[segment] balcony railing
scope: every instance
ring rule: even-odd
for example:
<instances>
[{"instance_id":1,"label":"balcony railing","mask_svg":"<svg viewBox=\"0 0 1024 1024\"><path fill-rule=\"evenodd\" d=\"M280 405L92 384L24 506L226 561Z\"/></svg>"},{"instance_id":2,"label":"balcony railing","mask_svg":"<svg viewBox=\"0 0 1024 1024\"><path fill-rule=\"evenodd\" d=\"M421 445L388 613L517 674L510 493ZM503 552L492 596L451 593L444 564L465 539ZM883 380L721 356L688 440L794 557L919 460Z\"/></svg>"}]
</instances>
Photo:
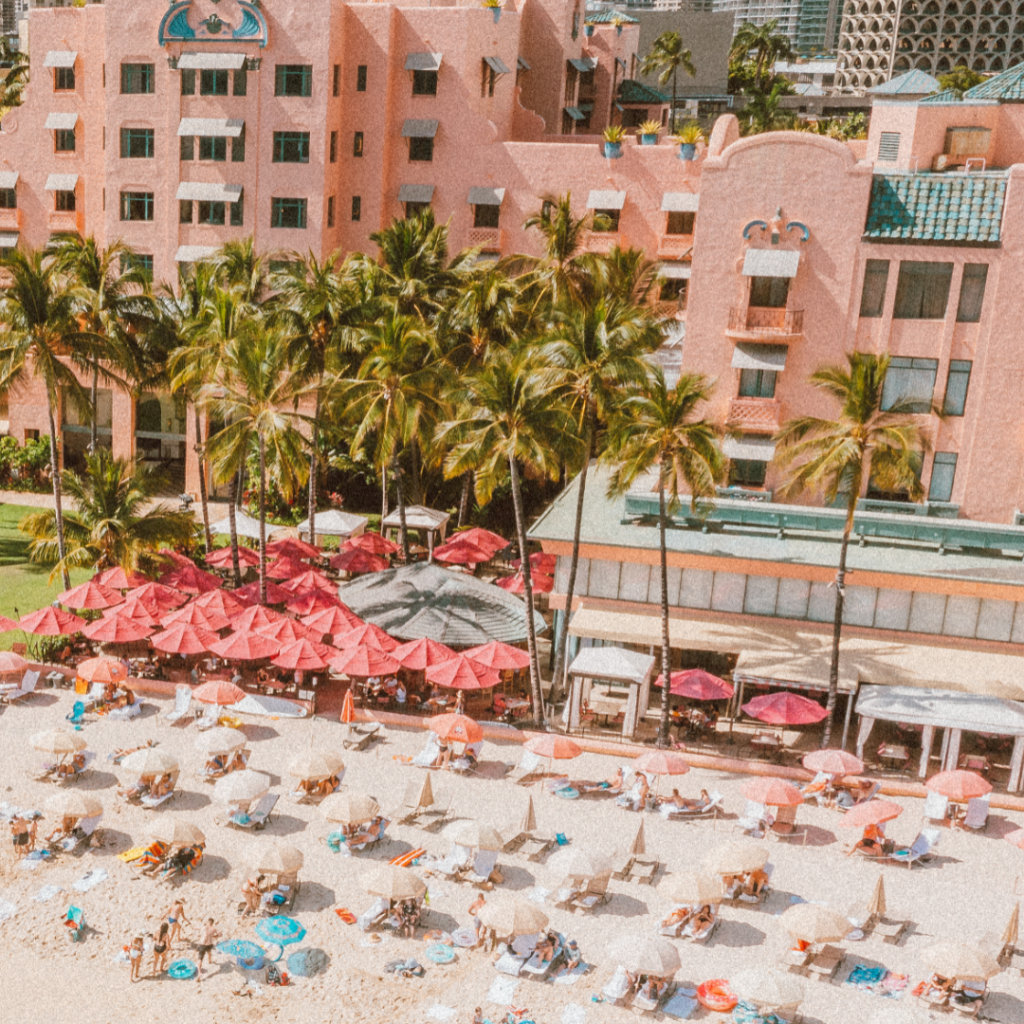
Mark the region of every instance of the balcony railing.
<instances>
[{"instance_id":1,"label":"balcony railing","mask_svg":"<svg viewBox=\"0 0 1024 1024\"><path fill-rule=\"evenodd\" d=\"M780 402L773 399L742 397L730 400L728 418L729 427L741 428L744 432L757 433L775 433L779 428L783 420L782 407Z\"/></svg>"},{"instance_id":2,"label":"balcony railing","mask_svg":"<svg viewBox=\"0 0 1024 1024\"><path fill-rule=\"evenodd\" d=\"M21 211L17 209L0 209L0 230L20 230L21 224Z\"/></svg>"},{"instance_id":3,"label":"balcony railing","mask_svg":"<svg viewBox=\"0 0 1024 1024\"><path fill-rule=\"evenodd\" d=\"M608 254L614 246L621 246L621 235L616 232L594 231L587 231L585 236L584 247L588 252L599 254Z\"/></svg>"},{"instance_id":4,"label":"balcony railing","mask_svg":"<svg viewBox=\"0 0 1024 1024\"><path fill-rule=\"evenodd\" d=\"M505 234L501 228L474 228L470 229L468 240L470 247L478 247L485 251L501 251Z\"/></svg>"},{"instance_id":5,"label":"balcony railing","mask_svg":"<svg viewBox=\"0 0 1024 1024\"><path fill-rule=\"evenodd\" d=\"M693 246L693 235L662 235L659 239L657 253L659 257L678 258L686 254Z\"/></svg>"},{"instance_id":6,"label":"balcony railing","mask_svg":"<svg viewBox=\"0 0 1024 1024\"><path fill-rule=\"evenodd\" d=\"M732 307L729 314L728 331L738 336L783 337L803 334L803 310L762 307Z\"/></svg>"},{"instance_id":7,"label":"balcony railing","mask_svg":"<svg viewBox=\"0 0 1024 1024\"><path fill-rule=\"evenodd\" d=\"M50 231L57 232L81 232L80 219L80 214L76 211L52 211L48 214L47 225Z\"/></svg>"}]
</instances>

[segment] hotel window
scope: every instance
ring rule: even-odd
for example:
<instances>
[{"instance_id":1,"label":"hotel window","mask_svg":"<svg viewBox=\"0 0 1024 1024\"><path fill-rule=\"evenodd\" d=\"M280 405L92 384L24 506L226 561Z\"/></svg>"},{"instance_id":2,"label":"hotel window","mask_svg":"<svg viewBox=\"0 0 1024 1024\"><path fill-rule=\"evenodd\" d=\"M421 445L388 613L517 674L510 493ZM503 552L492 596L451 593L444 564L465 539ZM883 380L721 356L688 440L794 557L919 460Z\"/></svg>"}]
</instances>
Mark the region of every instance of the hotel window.
<instances>
[{"instance_id":1,"label":"hotel window","mask_svg":"<svg viewBox=\"0 0 1024 1024\"><path fill-rule=\"evenodd\" d=\"M154 130L147 128L122 128L120 132L120 154L122 158L154 158Z\"/></svg>"},{"instance_id":2,"label":"hotel window","mask_svg":"<svg viewBox=\"0 0 1024 1024\"><path fill-rule=\"evenodd\" d=\"M949 502L951 499L958 457L956 453L946 452L936 452L934 457L931 478L928 493L928 501Z\"/></svg>"},{"instance_id":3,"label":"hotel window","mask_svg":"<svg viewBox=\"0 0 1024 1024\"><path fill-rule=\"evenodd\" d=\"M356 91L361 92L367 91L367 77L368 65L357 65L357 74Z\"/></svg>"},{"instance_id":4,"label":"hotel window","mask_svg":"<svg viewBox=\"0 0 1024 1024\"><path fill-rule=\"evenodd\" d=\"M594 209L593 231L614 233L618 231L621 211L617 209Z\"/></svg>"},{"instance_id":5,"label":"hotel window","mask_svg":"<svg viewBox=\"0 0 1024 1024\"><path fill-rule=\"evenodd\" d=\"M436 95L438 82L438 72L435 70L413 70L412 95Z\"/></svg>"},{"instance_id":6,"label":"hotel window","mask_svg":"<svg viewBox=\"0 0 1024 1024\"><path fill-rule=\"evenodd\" d=\"M340 94L340 65L334 64L332 71L332 95L337 98Z\"/></svg>"},{"instance_id":7,"label":"hotel window","mask_svg":"<svg viewBox=\"0 0 1024 1024\"><path fill-rule=\"evenodd\" d=\"M231 141L232 153L231 158L232 162L244 162L245 158L245 133L244 126L241 132L238 136L233 137Z\"/></svg>"},{"instance_id":8,"label":"hotel window","mask_svg":"<svg viewBox=\"0 0 1024 1024\"><path fill-rule=\"evenodd\" d=\"M913 261L901 261L899 271L893 317L897 319L925 319L940 320L945 318L953 267L953 263Z\"/></svg>"},{"instance_id":9,"label":"hotel window","mask_svg":"<svg viewBox=\"0 0 1024 1024\"><path fill-rule=\"evenodd\" d=\"M903 411L919 413L926 413L930 411L937 373L938 361L933 359L902 357L891 357L883 387L881 399L881 407L883 411L888 411L898 404L907 406Z\"/></svg>"},{"instance_id":10,"label":"hotel window","mask_svg":"<svg viewBox=\"0 0 1024 1024\"><path fill-rule=\"evenodd\" d=\"M15 188L0 188L0 209L17 209L17 196Z\"/></svg>"},{"instance_id":11,"label":"hotel window","mask_svg":"<svg viewBox=\"0 0 1024 1024\"><path fill-rule=\"evenodd\" d=\"M304 229L307 225L307 200L300 198L272 198L272 209L271 228L293 228Z\"/></svg>"},{"instance_id":12,"label":"hotel window","mask_svg":"<svg viewBox=\"0 0 1024 1024\"><path fill-rule=\"evenodd\" d=\"M866 260L859 316L865 318L878 318L883 315L889 270L889 260L877 259Z\"/></svg>"},{"instance_id":13,"label":"hotel window","mask_svg":"<svg viewBox=\"0 0 1024 1024\"><path fill-rule=\"evenodd\" d=\"M122 253L120 259L120 270L122 274L132 270L136 272L149 281L153 280L154 258L152 254L142 254L134 253Z\"/></svg>"},{"instance_id":14,"label":"hotel window","mask_svg":"<svg viewBox=\"0 0 1024 1024\"><path fill-rule=\"evenodd\" d=\"M754 369L740 369L739 397L765 398L769 399L774 398L777 379L777 372L773 371Z\"/></svg>"},{"instance_id":15,"label":"hotel window","mask_svg":"<svg viewBox=\"0 0 1024 1024\"><path fill-rule=\"evenodd\" d=\"M943 403L943 413L948 416L964 416L965 407L973 361L951 360Z\"/></svg>"},{"instance_id":16,"label":"hotel window","mask_svg":"<svg viewBox=\"0 0 1024 1024\"><path fill-rule=\"evenodd\" d=\"M431 137L414 137L409 139L409 161L432 162L434 147L434 139Z\"/></svg>"},{"instance_id":17,"label":"hotel window","mask_svg":"<svg viewBox=\"0 0 1024 1024\"><path fill-rule=\"evenodd\" d=\"M671 235L692 235L694 231L695 213L684 211L670 211L668 215L666 229L666 234Z\"/></svg>"},{"instance_id":18,"label":"hotel window","mask_svg":"<svg viewBox=\"0 0 1024 1024\"><path fill-rule=\"evenodd\" d=\"M226 203L222 201L198 201L198 223L210 225L224 225L226 217Z\"/></svg>"},{"instance_id":19,"label":"hotel window","mask_svg":"<svg viewBox=\"0 0 1024 1024\"><path fill-rule=\"evenodd\" d=\"M153 94L155 90L155 68L153 64L145 64L123 63L121 67L121 94Z\"/></svg>"},{"instance_id":20,"label":"hotel window","mask_svg":"<svg viewBox=\"0 0 1024 1024\"><path fill-rule=\"evenodd\" d=\"M751 276L750 281L750 287L749 306L764 308L785 308L791 279L787 277L765 277Z\"/></svg>"},{"instance_id":21,"label":"hotel window","mask_svg":"<svg viewBox=\"0 0 1024 1024\"><path fill-rule=\"evenodd\" d=\"M121 221L153 221L154 194L150 192L121 192L120 217Z\"/></svg>"},{"instance_id":22,"label":"hotel window","mask_svg":"<svg viewBox=\"0 0 1024 1024\"><path fill-rule=\"evenodd\" d=\"M215 96L228 96L228 69L202 69L200 73L199 91L200 95Z\"/></svg>"},{"instance_id":23,"label":"hotel window","mask_svg":"<svg viewBox=\"0 0 1024 1024\"><path fill-rule=\"evenodd\" d=\"M361 196L352 196L351 205L351 221L361 221Z\"/></svg>"},{"instance_id":24,"label":"hotel window","mask_svg":"<svg viewBox=\"0 0 1024 1024\"><path fill-rule=\"evenodd\" d=\"M273 132L273 155L272 159L274 163L309 163L309 142L310 134L306 132Z\"/></svg>"},{"instance_id":25,"label":"hotel window","mask_svg":"<svg viewBox=\"0 0 1024 1024\"><path fill-rule=\"evenodd\" d=\"M247 96L247 69L243 67L233 70L232 87L232 92L234 96Z\"/></svg>"},{"instance_id":26,"label":"hotel window","mask_svg":"<svg viewBox=\"0 0 1024 1024\"><path fill-rule=\"evenodd\" d=\"M412 219L420 216L430 209L430 202L416 201L409 201L405 203L405 219Z\"/></svg>"},{"instance_id":27,"label":"hotel window","mask_svg":"<svg viewBox=\"0 0 1024 1024\"><path fill-rule=\"evenodd\" d=\"M227 138L216 136L199 136L199 161L225 162L227 155Z\"/></svg>"},{"instance_id":28,"label":"hotel window","mask_svg":"<svg viewBox=\"0 0 1024 1024\"><path fill-rule=\"evenodd\" d=\"M181 95L194 95L196 88L196 74L194 69L181 69Z\"/></svg>"},{"instance_id":29,"label":"hotel window","mask_svg":"<svg viewBox=\"0 0 1024 1024\"><path fill-rule=\"evenodd\" d=\"M482 60L482 74L481 97L493 97L497 78L497 74L493 67L490 66L486 60Z\"/></svg>"},{"instance_id":30,"label":"hotel window","mask_svg":"<svg viewBox=\"0 0 1024 1024\"><path fill-rule=\"evenodd\" d=\"M283 65L278 64L275 69L275 96L311 97L312 72L312 65L291 64Z\"/></svg>"},{"instance_id":31,"label":"hotel window","mask_svg":"<svg viewBox=\"0 0 1024 1024\"><path fill-rule=\"evenodd\" d=\"M358 158L363 156L364 140L364 133L360 131L354 133L353 146L353 156Z\"/></svg>"},{"instance_id":32,"label":"hotel window","mask_svg":"<svg viewBox=\"0 0 1024 1024\"><path fill-rule=\"evenodd\" d=\"M75 88L75 72L73 67L59 67L54 69L54 91L73 91Z\"/></svg>"},{"instance_id":33,"label":"hotel window","mask_svg":"<svg viewBox=\"0 0 1024 1024\"><path fill-rule=\"evenodd\" d=\"M327 200L327 227L332 228L335 226L335 198L331 195Z\"/></svg>"},{"instance_id":34,"label":"hotel window","mask_svg":"<svg viewBox=\"0 0 1024 1024\"><path fill-rule=\"evenodd\" d=\"M474 228L498 228L500 223L500 205L492 204L477 204L474 208Z\"/></svg>"},{"instance_id":35,"label":"hotel window","mask_svg":"<svg viewBox=\"0 0 1024 1024\"><path fill-rule=\"evenodd\" d=\"M244 218L244 214L243 199L240 197L237 201L230 203L230 226L243 226Z\"/></svg>"},{"instance_id":36,"label":"hotel window","mask_svg":"<svg viewBox=\"0 0 1024 1024\"><path fill-rule=\"evenodd\" d=\"M74 129L56 129L54 135L54 148L55 152L75 152L76 146L76 139Z\"/></svg>"},{"instance_id":37,"label":"hotel window","mask_svg":"<svg viewBox=\"0 0 1024 1024\"><path fill-rule=\"evenodd\" d=\"M756 488L764 486L767 471L768 463L764 461L745 459L731 459L729 465L728 485L732 486Z\"/></svg>"},{"instance_id":38,"label":"hotel window","mask_svg":"<svg viewBox=\"0 0 1024 1024\"><path fill-rule=\"evenodd\" d=\"M329 138L329 162L333 163L336 162L337 156L337 147L338 135L337 131L331 131Z\"/></svg>"},{"instance_id":39,"label":"hotel window","mask_svg":"<svg viewBox=\"0 0 1024 1024\"><path fill-rule=\"evenodd\" d=\"M957 322L963 322L974 323L980 320L986 285L988 264L969 263L964 266L957 312Z\"/></svg>"},{"instance_id":40,"label":"hotel window","mask_svg":"<svg viewBox=\"0 0 1024 1024\"><path fill-rule=\"evenodd\" d=\"M190 200L179 200L179 223L186 224L191 224L193 219L193 202Z\"/></svg>"},{"instance_id":41,"label":"hotel window","mask_svg":"<svg viewBox=\"0 0 1024 1024\"><path fill-rule=\"evenodd\" d=\"M194 136L180 136L180 161L190 161L195 158L194 147Z\"/></svg>"},{"instance_id":42,"label":"hotel window","mask_svg":"<svg viewBox=\"0 0 1024 1024\"><path fill-rule=\"evenodd\" d=\"M663 302L675 302L679 310L685 310L687 306L689 280L684 278L672 278L663 281L660 288L659 300Z\"/></svg>"}]
</instances>

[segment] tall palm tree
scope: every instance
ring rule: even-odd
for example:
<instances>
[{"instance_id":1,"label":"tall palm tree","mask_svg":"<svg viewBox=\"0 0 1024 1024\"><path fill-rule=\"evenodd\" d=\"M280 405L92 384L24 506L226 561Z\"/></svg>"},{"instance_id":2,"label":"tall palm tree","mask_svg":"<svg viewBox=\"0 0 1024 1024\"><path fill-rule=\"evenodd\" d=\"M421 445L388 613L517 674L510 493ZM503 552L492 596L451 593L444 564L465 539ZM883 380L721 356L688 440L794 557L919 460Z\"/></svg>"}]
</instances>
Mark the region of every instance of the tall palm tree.
<instances>
[{"instance_id":1,"label":"tall palm tree","mask_svg":"<svg viewBox=\"0 0 1024 1024\"><path fill-rule=\"evenodd\" d=\"M25 89L29 79L29 64L28 55L20 52L7 37L0 37L0 70L6 71L0 84L0 120L14 108L21 105Z\"/></svg>"},{"instance_id":2,"label":"tall palm tree","mask_svg":"<svg viewBox=\"0 0 1024 1024\"><path fill-rule=\"evenodd\" d=\"M631 247L613 246L606 255L588 254L584 255L589 271L588 298L602 296L624 303L640 304L646 301L657 279L658 263L646 257L644 250Z\"/></svg>"},{"instance_id":3,"label":"tall palm tree","mask_svg":"<svg viewBox=\"0 0 1024 1024\"><path fill-rule=\"evenodd\" d=\"M829 746L838 686L839 650L845 594L845 580L848 548L858 499L869 478L883 490L905 492L913 501L924 495L920 479L921 457L931 444L926 428L918 417L921 412L938 412L900 395L894 402L885 401L885 384L890 362L889 356L855 352L847 355L847 366L825 366L812 373L808 382L838 403L838 415L834 420L804 415L786 422L776 436L777 463L786 473L786 482L780 490L782 497L807 491L820 491L829 505L842 502L846 509L837 571L832 650L823 747Z\"/></svg>"},{"instance_id":4,"label":"tall palm tree","mask_svg":"<svg viewBox=\"0 0 1024 1024\"><path fill-rule=\"evenodd\" d=\"M572 213L571 192L561 196L546 194L540 197L542 206L524 222L523 230L536 229L542 236L543 253L540 259L523 255L519 260L532 268L531 276L539 291L539 299L554 305L562 305L580 296L589 272L589 264L583 257L583 248L586 232L592 228L595 219L589 215L578 218Z\"/></svg>"},{"instance_id":5,"label":"tall palm tree","mask_svg":"<svg viewBox=\"0 0 1024 1024\"><path fill-rule=\"evenodd\" d=\"M34 380L41 381L46 391L50 446L51 472L55 511L55 529L59 560L63 565L66 553L65 546L59 452L56 422L62 392L82 409L88 408L88 398L76 374L91 369L92 347L87 339L72 347L65 340L78 330L74 315L74 300L53 264L39 251L30 253L14 250L0 264L11 274L11 283L0 299L0 393L5 394ZM66 566L61 569L65 588L71 585Z\"/></svg>"},{"instance_id":6,"label":"tall palm tree","mask_svg":"<svg viewBox=\"0 0 1024 1024\"><path fill-rule=\"evenodd\" d=\"M212 262L216 270L218 282L237 293L242 302L253 308L257 308L267 299L268 289L267 262L265 256L257 251L253 235L227 241L216 254Z\"/></svg>"},{"instance_id":7,"label":"tall palm tree","mask_svg":"<svg viewBox=\"0 0 1024 1024\"><path fill-rule=\"evenodd\" d=\"M654 41L650 52L641 62L640 70L643 75L658 74L658 83L662 86L672 81L672 97L670 111L670 130L675 131L677 96L677 78L680 67L692 78L696 73L690 50L684 47L680 33L673 31L667 31L660 34Z\"/></svg>"},{"instance_id":8,"label":"tall palm tree","mask_svg":"<svg viewBox=\"0 0 1024 1024\"><path fill-rule=\"evenodd\" d=\"M725 462L718 443L716 426L700 415L712 392L713 383L700 374L683 373L674 387L668 388L662 369L658 367L653 369L646 384L622 403L613 422L607 457L613 468L609 486L610 494L622 495L640 478L654 473L659 501L659 533L661 592L663 689L658 743L664 747L669 743L670 684L671 668L668 599L666 531L669 514L679 506L681 494L688 491L693 508L698 499L715 495L715 484L722 478Z\"/></svg>"},{"instance_id":9,"label":"tall palm tree","mask_svg":"<svg viewBox=\"0 0 1024 1024\"><path fill-rule=\"evenodd\" d=\"M217 379L206 384L200 391L200 402L226 425L210 438L207 446L215 476L224 481L236 475L255 443L259 461L260 566L259 571L261 604L267 604L266 547L266 494L269 458L282 494L289 499L304 479L307 464L304 449L305 442L297 426L306 418L294 410L303 392L288 358L289 339L284 332L270 329L253 318L248 318L223 349Z\"/></svg>"},{"instance_id":10,"label":"tall palm tree","mask_svg":"<svg viewBox=\"0 0 1024 1024\"><path fill-rule=\"evenodd\" d=\"M59 572L66 575L70 568L101 568L119 566L127 572L155 568L163 559L156 554L160 549L186 543L193 537L195 526L191 515L164 504L150 505L166 482L163 472L126 459L116 458L103 448L87 455L84 475L66 470L63 475L64 489L74 500L75 508L65 513L63 523L67 550L62 556L56 541L58 535L55 509L30 513L20 523L21 530L33 538L29 553L32 561L55 565L51 578Z\"/></svg>"},{"instance_id":11,"label":"tall palm tree","mask_svg":"<svg viewBox=\"0 0 1024 1024\"><path fill-rule=\"evenodd\" d=\"M748 22L744 23L736 33L730 51L730 58L736 60L747 60L750 54L754 55L754 83L756 91L764 92L767 84L774 75L773 69L776 61L787 59L793 55L792 43L787 35L778 31L778 19L771 19L759 25Z\"/></svg>"},{"instance_id":12,"label":"tall palm tree","mask_svg":"<svg viewBox=\"0 0 1024 1024\"><path fill-rule=\"evenodd\" d=\"M524 584L531 689L535 723L543 725L544 717L534 616L534 600L520 478L520 466L532 475L557 480L562 458L571 453L566 450L573 436L570 414L557 395L555 382L541 372L542 367L537 347L525 345L516 350L495 350L479 371L466 377L454 395L457 417L445 425L445 433L456 439L444 462L445 476L450 479L474 470L476 499L483 505L489 501L497 485L508 476L511 486Z\"/></svg>"},{"instance_id":13,"label":"tall palm tree","mask_svg":"<svg viewBox=\"0 0 1024 1024\"><path fill-rule=\"evenodd\" d=\"M759 134L790 127L795 119L787 112L780 113L779 108L781 98L785 93L786 85L782 80L774 84L769 92L756 91L750 96L742 113L746 123L746 135Z\"/></svg>"}]
</instances>

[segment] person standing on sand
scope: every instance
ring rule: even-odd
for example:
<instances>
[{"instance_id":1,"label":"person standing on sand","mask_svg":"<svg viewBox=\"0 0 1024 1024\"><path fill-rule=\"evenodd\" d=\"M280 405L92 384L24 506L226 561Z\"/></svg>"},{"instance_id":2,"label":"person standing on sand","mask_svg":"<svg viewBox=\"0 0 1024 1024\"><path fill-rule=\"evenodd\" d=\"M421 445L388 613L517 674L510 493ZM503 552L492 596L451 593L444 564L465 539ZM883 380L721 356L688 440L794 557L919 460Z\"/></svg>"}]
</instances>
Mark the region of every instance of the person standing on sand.
<instances>
[{"instance_id":1,"label":"person standing on sand","mask_svg":"<svg viewBox=\"0 0 1024 1024\"><path fill-rule=\"evenodd\" d=\"M167 964L169 944L168 937L169 925L165 920L153 935L152 957L151 974L161 973L166 970Z\"/></svg>"},{"instance_id":2,"label":"person standing on sand","mask_svg":"<svg viewBox=\"0 0 1024 1024\"><path fill-rule=\"evenodd\" d=\"M10 829L16 857L19 861L29 852L30 832L30 826L28 821L17 814L10 822Z\"/></svg>"},{"instance_id":3,"label":"person standing on sand","mask_svg":"<svg viewBox=\"0 0 1024 1024\"><path fill-rule=\"evenodd\" d=\"M130 981L133 983L139 980L144 948L144 941L142 935L137 935L133 939L129 950L130 972Z\"/></svg>"},{"instance_id":4,"label":"person standing on sand","mask_svg":"<svg viewBox=\"0 0 1024 1024\"><path fill-rule=\"evenodd\" d=\"M479 916L481 910L486 904L485 896L481 893L468 909L468 913L472 918L478 944L480 944L482 937L483 926Z\"/></svg>"},{"instance_id":5,"label":"person standing on sand","mask_svg":"<svg viewBox=\"0 0 1024 1024\"><path fill-rule=\"evenodd\" d=\"M198 956L197 981L201 981L203 961L205 957L212 968L212 952L221 934L216 928L214 920L211 916L203 927L200 943L197 948Z\"/></svg>"},{"instance_id":6,"label":"person standing on sand","mask_svg":"<svg viewBox=\"0 0 1024 1024\"><path fill-rule=\"evenodd\" d=\"M190 923L186 917L183 904L184 900L176 896L171 905L165 913L166 921L170 929L167 941L169 947L172 946L175 940L180 937L182 925Z\"/></svg>"}]
</instances>

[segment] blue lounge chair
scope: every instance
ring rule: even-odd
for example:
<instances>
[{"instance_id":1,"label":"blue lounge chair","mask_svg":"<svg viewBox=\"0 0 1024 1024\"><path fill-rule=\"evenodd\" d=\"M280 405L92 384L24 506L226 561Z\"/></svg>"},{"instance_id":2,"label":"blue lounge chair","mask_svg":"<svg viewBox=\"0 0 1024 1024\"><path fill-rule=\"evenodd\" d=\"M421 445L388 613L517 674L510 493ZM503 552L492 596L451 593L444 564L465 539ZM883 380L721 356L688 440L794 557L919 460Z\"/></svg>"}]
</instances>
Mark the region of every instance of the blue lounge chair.
<instances>
[{"instance_id":1,"label":"blue lounge chair","mask_svg":"<svg viewBox=\"0 0 1024 1024\"><path fill-rule=\"evenodd\" d=\"M84 719L85 709L85 705L83 701L76 701L73 706L72 712L66 716L66 720L75 725L79 725Z\"/></svg>"}]
</instances>

